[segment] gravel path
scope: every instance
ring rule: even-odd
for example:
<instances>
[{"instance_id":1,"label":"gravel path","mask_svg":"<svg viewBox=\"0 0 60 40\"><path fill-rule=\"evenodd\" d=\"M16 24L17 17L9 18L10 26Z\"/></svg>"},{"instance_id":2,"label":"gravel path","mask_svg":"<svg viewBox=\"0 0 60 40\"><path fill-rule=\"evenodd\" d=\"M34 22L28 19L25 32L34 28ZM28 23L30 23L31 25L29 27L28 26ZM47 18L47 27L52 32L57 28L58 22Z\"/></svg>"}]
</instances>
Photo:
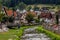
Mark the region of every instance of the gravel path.
<instances>
[{"instance_id":1,"label":"gravel path","mask_svg":"<svg viewBox=\"0 0 60 40\"><path fill-rule=\"evenodd\" d=\"M48 36L43 33L38 34L38 33L35 29L39 27L34 27L32 28L25 29L24 34L21 38L21 40L52 40L48 37L46 37Z\"/></svg>"}]
</instances>

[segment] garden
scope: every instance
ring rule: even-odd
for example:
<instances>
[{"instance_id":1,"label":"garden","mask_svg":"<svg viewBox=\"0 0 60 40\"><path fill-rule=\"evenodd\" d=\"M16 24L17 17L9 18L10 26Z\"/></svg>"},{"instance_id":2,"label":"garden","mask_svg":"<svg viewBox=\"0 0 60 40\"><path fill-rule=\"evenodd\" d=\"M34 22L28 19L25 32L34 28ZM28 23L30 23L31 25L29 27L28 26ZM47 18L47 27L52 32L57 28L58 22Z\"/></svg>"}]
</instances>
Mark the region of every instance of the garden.
<instances>
[{"instance_id":1,"label":"garden","mask_svg":"<svg viewBox=\"0 0 60 40\"><path fill-rule=\"evenodd\" d=\"M40 26L36 29L39 33L44 33L53 40L60 40L60 35L58 35L52 32L47 30Z\"/></svg>"},{"instance_id":2,"label":"garden","mask_svg":"<svg viewBox=\"0 0 60 40\"><path fill-rule=\"evenodd\" d=\"M9 39L14 40L19 40L22 35L23 35L24 29L30 28L34 26L24 26L19 29L9 29L9 31L7 32L1 32L0 35L0 40L11 40Z\"/></svg>"},{"instance_id":3,"label":"garden","mask_svg":"<svg viewBox=\"0 0 60 40\"><path fill-rule=\"evenodd\" d=\"M52 39L50 40L60 40L60 35L54 33L43 28L43 26L40 25L36 26L23 26L19 29L9 29L9 31L7 32L1 32L0 35L0 40L20 40L22 38L20 37L24 35L24 30L31 28L33 29L33 27L37 27L36 30L38 33L39 34L40 33L44 34L43 33L49 37Z\"/></svg>"}]
</instances>

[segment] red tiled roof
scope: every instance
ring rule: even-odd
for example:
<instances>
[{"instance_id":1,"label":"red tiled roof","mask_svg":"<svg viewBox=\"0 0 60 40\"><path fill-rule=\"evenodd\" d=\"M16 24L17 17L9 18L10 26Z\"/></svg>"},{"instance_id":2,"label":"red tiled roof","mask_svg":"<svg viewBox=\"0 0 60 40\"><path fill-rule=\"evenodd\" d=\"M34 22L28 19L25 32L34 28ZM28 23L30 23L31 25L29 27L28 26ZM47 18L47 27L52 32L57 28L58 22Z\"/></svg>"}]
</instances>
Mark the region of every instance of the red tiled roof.
<instances>
[{"instance_id":1,"label":"red tiled roof","mask_svg":"<svg viewBox=\"0 0 60 40\"><path fill-rule=\"evenodd\" d=\"M40 16L42 18L51 18L52 16L52 14L50 13L46 13L42 12Z\"/></svg>"},{"instance_id":2,"label":"red tiled roof","mask_svg":"<svg viewBox=\"0 0 60 40\"><path fill-rule=\"evenodd\" d=\"M14 15L15 18L17 16L17 13L15 11L13 12L13 10L6 10L8 16L13 16ZM14 13L14 14L13 14Z\"/></svg>"},{"instance_id":3,"label":"red tiled roof","mask_svg":"<svg viewBox=\"0 0 60 40\"><path fill-rule=\"evenodd\" d=\"M6 10L8 16L12 16L13 14L13 10Z\"/></svg>"},{"instance_id":4,"label":"red tiled roof","mask_svg":"<svg viewBox=\"0 0 60 40\"><path fill-rule=\"evenodd\" d=\"M46 17L46 13L42 12L40 16L41 17Z\"/></svg>"}]
</instances>

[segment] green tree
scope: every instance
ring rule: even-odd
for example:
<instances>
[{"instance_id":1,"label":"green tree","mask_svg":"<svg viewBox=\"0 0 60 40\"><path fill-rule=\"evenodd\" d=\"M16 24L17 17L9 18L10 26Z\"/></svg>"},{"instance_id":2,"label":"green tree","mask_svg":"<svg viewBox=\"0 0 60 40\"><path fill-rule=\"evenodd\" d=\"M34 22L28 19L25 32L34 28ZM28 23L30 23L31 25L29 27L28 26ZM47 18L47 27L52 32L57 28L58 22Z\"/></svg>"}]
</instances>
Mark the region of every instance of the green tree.
<instances>
[{"instance_id":1,"label":"green tree","mask_svg":"<svg viewBox=\"0 0 60 40\"><path fill-rule=\"evenodd\" d=\"M34 15L30 12L26 15L26 21L27 19L28 23L32 23L30 22L34 20Z\"/></svg>"},{"instance_id":2,"label":"green tree","mask_svg":"<svg viewBox=\"0 0 60 40\"><path fill-rule=\"evenodd\" d=\"M9 16L8 21L12 23L14 21L14 17L10 17Z\"/></svg>"},{"instance_id":3,"label":"green tree","mask_svg":"<svg viewBox=\"0 0 60 40\"><path fill-rule=\"evenodd\" d=\"M40 8L35 5L33 9L35 10L33 11L38 11L39 9Z\"/></svg>"},{"instance_id":4,"label":"green tree","mask_svg":"<svg viewBox=\"0 0 60 40\"><path fill-rule=\"evenodd\" d=\"M0 13L0 22L1 22L3 17L5 17L3 16L5 15Z\"/></svg>"},{"instance_id":5,"label":"green tree","mask_svg":"<svg viewBox=\"0 0 60 40\"><path fill-rule=\"evenodd\" d=\"M27 9L27 11L31 11L29 10L32 9L32 6L28 6Z\"/></svg>"},{"instance_id":6,"label":"green tree","mask_svg":"<svg viewBox=\"0 0 60 40\"><path fill-rule=\"evenodd\" d=\"M35 22L38 23L41 21L39 19L35 19Z\"/></svg>"},{"instance_id":7,"label":"green tree","mask_svg":"<svg viewBox=\"0 0 60 40\"><path fill-rule=\"evenodd\" d=\"M20 1L18 0L8 0L10 1L6 0L2 0L3 7L4 6L6 6L10 8L10 7L14 7L19 4Z\"/></svg>"},{"instance_id":8,"label":"green tree","mask_svg":"<svg viewBox=\"0 0 60 40\"><path fill-rule=\"evenodd\" d=\"M2 21L2 17L5 15L2 13L1 14L2 8L2 3L1 5L2 0L0 0L0 21Z\"/></svg>"},{"instance_id":9,"label":"green tree","mask_svg":"<svg viewBox=\"0 0 60 40\"><path fill-rule=\"evenodd\" d=\"M1 2L3 1L0 0L0 13L2 9L2 5Z\"/></svg>"},{"instance_id":10,"label":"green tree","mask_svg":"<svg viewBox=\"0 0 60 40\"><path fill-rule=\"evenodd\" d=\"M8 17L7 16L3 16L1 22L4 23L8 21Z\"/></svg>"},{"instance_id":11,"label":"green tree","mask_svg":"<svg viewBox=\"0 0 60 40\"><path fill-rule=\"evenodd\" d=\"M57 13L56 18L56 24L59 24L59 15Z\"/></svg>"},{"instance_id":12,"label":"green tree","mask_svg":"<svg viewBox=\"0 0 60 40\"><path fill-rule=\"evenodd\" d=\"M22 1L20 4L19 2L18 8L21 10L26 9L26 3L25 5Z\"/></svg>"}]
</instances>

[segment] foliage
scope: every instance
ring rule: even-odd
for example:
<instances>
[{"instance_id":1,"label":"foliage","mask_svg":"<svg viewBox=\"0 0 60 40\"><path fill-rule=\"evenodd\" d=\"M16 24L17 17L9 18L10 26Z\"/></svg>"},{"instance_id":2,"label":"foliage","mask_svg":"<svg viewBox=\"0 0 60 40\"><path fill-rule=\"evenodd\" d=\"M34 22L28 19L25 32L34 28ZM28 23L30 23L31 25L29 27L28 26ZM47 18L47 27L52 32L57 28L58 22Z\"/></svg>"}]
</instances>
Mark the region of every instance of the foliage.
<instances>
[{"instance_id":1,"label":"foliage","mask_svg":"<svg viewBox=\"0 0 60 40\"><path fill-rule=\"evenodd\" d=\"M40 8L35 5L33 9L36 11L40 10L38 9Z\"/></svg>"},{"instance_id":2,"label":"foliage","mask_svg":"<svg viewBox=\"0 0 60 40\"><path fill-rule=\"evenodd\" d=\"M20 40L20 38L23 34L24 30L28 28L31 28L33 26L24 26L19 29L18 30L16 34L18 37L17 39Z\"/></svg>"},{"instance_id":3,"label":"foliage","mask_svg":"<svg viewBox=\"0 0 60 40\"><path fill-rule=\"evenodd\" d=\"M4 16L3 18L2 16L2 21L0 21L4 23L8 21L8 17Z\"/></svg>"},{"instance_id":4,"label":"foliage","mask_svg":"<svg viewBox=\"0 0 60 40\"><path fill-rule=\"evenodd\" d=\"M60 36L50 31L46 30L42 27L41 26L37 28L38 32L44 33L49 36L52 40L60 40Z\"/></svg>"},{"instance_id":5,"label":"foliage","mask_svg":"<svg viewBox=\"0 0 60 40\"><path fill-rule=\"evenodd\" d=\"M27 14L25 19L29 22L27 23L32 23L30 22L34 20L34 15L30 12L27 13L29 14Z\"/></svg>"},{"instance_id":6,"label":"foliage","mask_svg":"<svg viewBox=\"0 0 60 40\"><path fill-rule=\"evenodd\" d=\"M2 19L4 16L3 12L2 15L0 12L0 21L2 21Z\"/></svg>"},{"instance_id":7,"label":"foliage","mask_svg":"<svg viewBox=\"0 0 60 40\"><path fill-rule=\"evenodd\" d=\"M56 7L58 8L56 9L60 10L60 5Z\"/></svg>"},{"instance_id":8,"label":"foliage","mask_svg":"<svg viewBox=\"0 0 60 40\"><path fill-rule=\"evenodd\" d=\"M59 24L59 15L57 13L56 18L56 24Z\"/></svg>"},{"instance_id":9,"label":"foliage","mask_svg":"<svg viewBox=\"0 0 60 40\"><path fill-rule=\"evenodd\" d=\"M29 10L32 9L32 6L28 6L27 9L27 11L31 11Z\"/></svg>"},{"instance_id":10,"label":"foliage","mask_svg":"<svg viewBox=\"0 0 60 40\"><path fill-rule=\"evenodd\" d=\"M2 4L0 2L0 13L2 9Z\"/></svg>"},{"instance_id":11,"label":"foliage","mask_svg":"<svg viewBox=\"0 0 60 40\"><path fill-rule=\"evenodd\" d=\"M8 0L10 1L6 0L0 0L2 1L2 5L9 7L15 7L19 2L19 0Z\"/></svg>"},{"instance_id":12,"label":"foliage","mask_svg":"<svg viewBox=\"0 0 60 40\"><path fill-rule=\"evenodd\" d=\"M35 19L35 22L38 23L41 21L39 19Z\"/></svg>"},{"instance_id":13,"label":"foliage","mask_svg":"<svg viewBox=\"0 0 60 40\"><path fill-rule=\"evenodd\" d=\"M0 14L0 21L3 23L8 22L6 21L13 22L14 21L14 17L10 17L3 15L5 14Z\"/></svg>"},{"instance_id":14,"label":"foliage","mask_svg":"<svg viewBox=\"0 0 60 40\"><path fill-rule=\"evenodd\" d=\"M18 7L20 10L24 10L26 7L26 3L25 5L22 1L21 3L19 3Z\"/></svg>"},{"instance_id":15,"label":"foliage","mask_svg":"<svg viewBox=\"0 0 60 40\"><path fill-rule=\"evenodd\" d=\"M18 6L19 3L24 2L26 4L53 4L51 5L56 4L60 4L60 0L8 0L10 1L6 0L0 0L0 1L3 6L12 7Z\"/></svg>"},{"instance_id":16,"label":"foliage","mask_svg":"<svg viewBox=\"0 0 60 40\"><path fill-rule=\"evenodd\" d=\"M20 0L23 2L27 4L60 4L60 0Z\"/></svg>"},{"instance_id":17,"label":"foliage","mask_svg":"<svg viewBox=\"0 0 60 40\"><path fill-rule=\"evenodd\" d=\"M9 17L8 20L9 22L13 22L14 21L14 17Z\"/></svg>"},{"instance_id":18,"label":"foliage","mask_svg":"<svg viewBox=\"0 0 60 40\"><path fill-rule=\"evenodd\" d=\"M26 4L52 4L50 5L56 4L60 4L60 0L8 0L10 1L6 0L0 0L0 1L3 6L12 7L18 6L19 3L24 2Z\"/></svg>"},{"instance_id":19,"label":"foliage","mask_svg":"<svg viewBox=\"0 0 60 40\"><path fill-rule=\"evenodd\" d=\"M1 14L2 6L1 2L3 2L1 0L0 1L0 21L2 21L2 17L5 15L2 13Z\"/></svg>"},{"instance_id":20,"label":"foliage","mask_svg":"<svg viewBox=\"0 0 60 40\"><path fill-rule=\"evenodd\" d=\"M24 30L25 29L33 26L24 26L19 29L9 29L8 32L6 32L0 33L0 40L10 40L8 39L16 40L20 40L20 38L23 34Z\"/></svg>"}]
</instances>

